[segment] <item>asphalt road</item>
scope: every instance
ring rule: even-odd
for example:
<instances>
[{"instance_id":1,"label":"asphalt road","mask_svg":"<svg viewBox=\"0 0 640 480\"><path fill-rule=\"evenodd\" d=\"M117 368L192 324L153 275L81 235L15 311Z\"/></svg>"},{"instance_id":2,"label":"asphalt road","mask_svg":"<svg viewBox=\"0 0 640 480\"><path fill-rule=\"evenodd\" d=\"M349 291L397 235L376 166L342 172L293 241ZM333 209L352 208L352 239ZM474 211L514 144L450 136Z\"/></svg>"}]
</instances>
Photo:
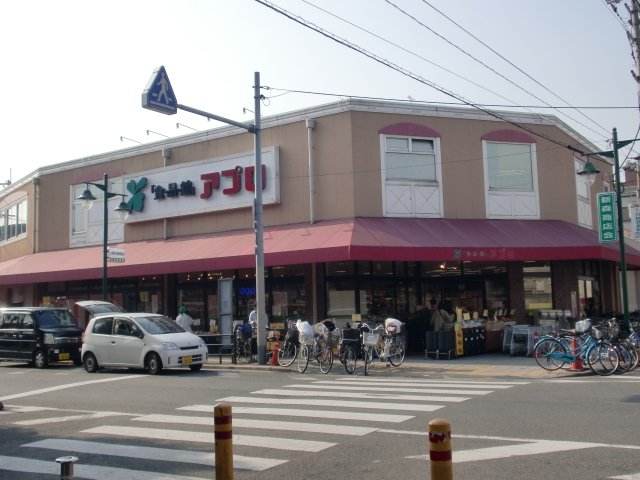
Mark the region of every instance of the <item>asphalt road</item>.
<instances>
[{"instance_id":1,"label":"asphalt road","mask_svg":"<svg viewBox=\"0 0 640 480\"><path fill-rule=\"evenodd\" d=\"M136 370L114 370L91 374L70 365L55 365L40 371L23 365L0 363L0 400L6 407L0 414L0 480L58 479L59 468L54 459L72 454L80 458L75 467L76 478L155 480L214 479L213 406L223 400L233 405L235 479L393 478L414 479L430 478L427 431L429 420L442 417L452 423L455 480L568 478L601 479L615 478L640 479L639 401L640 373L612 377L530 378L449 375L377 368L366 378L360 369L350 377L339 364L327 376L311 365L306 374L253 370L166 371L155 377Z\"/></svg>"}]
</instances>

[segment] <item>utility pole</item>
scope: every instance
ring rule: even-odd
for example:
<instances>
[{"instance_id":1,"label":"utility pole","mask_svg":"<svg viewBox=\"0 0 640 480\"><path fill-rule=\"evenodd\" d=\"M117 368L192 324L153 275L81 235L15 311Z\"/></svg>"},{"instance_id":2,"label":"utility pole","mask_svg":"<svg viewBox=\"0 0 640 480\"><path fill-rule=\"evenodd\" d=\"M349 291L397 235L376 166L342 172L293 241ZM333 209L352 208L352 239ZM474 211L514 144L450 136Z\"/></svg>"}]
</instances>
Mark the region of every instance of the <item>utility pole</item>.
<instances>
[{"instance_id":1,"label":"utility pole","mask_svg":"<svg viewBox=\"0 0 640 480\"><path fill-rule=\"evenodd\" d=\"M640 107L640 24L638 14L640 7L637 0L630 0L631 8L625 3L625 5L630 15L630 22L633 34L627 33L631 45L634 58L636 65L636 71L631 70L631 73L638 85L638 104Z\"/></svg>"}]
</instances>

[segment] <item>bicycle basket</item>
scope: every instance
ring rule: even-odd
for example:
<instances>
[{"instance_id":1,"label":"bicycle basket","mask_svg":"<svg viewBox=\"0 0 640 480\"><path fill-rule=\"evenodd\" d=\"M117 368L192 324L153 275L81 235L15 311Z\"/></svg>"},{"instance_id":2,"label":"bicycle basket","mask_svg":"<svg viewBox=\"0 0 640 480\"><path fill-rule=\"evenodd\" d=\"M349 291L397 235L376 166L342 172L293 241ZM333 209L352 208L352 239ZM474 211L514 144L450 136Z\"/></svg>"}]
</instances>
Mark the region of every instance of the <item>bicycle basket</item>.
<instances>
[{"instance_id":1,"label":"bicycle basket","mask_svg":"<svg viewBox=\"0 0 640 480\"><path fill-rule=\"evenodd\" d=\"M328 331L327 327L323 324L322 323L318 323L313 325L313 330L315 334L324 335L325 337Z\"/></svg>"},{"instance_id":2,"label":"bicycle basket","mask_svg":"<svg viewBox=\"0 0 640 480\"><path fill-rule=\"evenodd\" d=\"M300 343L306 345L313 345L314 341L314 337L301 334L300 333L299 339Z\"/></svg>"},{"instance_id":3,"label":"bicycle basket","mask_svg":"<svg viewBox=\"0 0 640 480\"><path fill-rule=\"evenodd\" d=\"M602 332L597 328L596 327L592 327L591 332L592 337L596 340L601 340L603 336Z\"/></svg>"},{"instance_id":4,"label":"bicycle basket","mask_svg":"<svg viewBox=\"0 0 640 480\"><path fill-rule=\"evenodd\" d=\"M365 345L374 346L378 345L380 338L378 333L365 333L367 332L363 333L363 342Z\"/></svg>"},{"instance_id":5,"label":"bicycle basket","mask_svg":"<svg viewBox=\"0 0 640 480\"><path fill-rule=\"evenodd\" d=\"M339 329L336 329L328 333L327 339L327 343L329 347L333 348L338 346L341 336Z\"/></svg>"},{"instance_id":6,"label":"bicycle basket","mask_svg":"<svg viewBox=\"0 0 640 480\"><path fill-rule=\"evenodd\" d=\"M342 333L343 338L347 340L359 340L361 332L357 329L344 329Z\"/></svg>"},{"instance_id":7,"label":"bicycle basket","mask_svg":"<svg viewBox=\"0 0 640 480\"><path fill-rule=\"evenodd\" d=\"M247 324L239 325L239 329L243 338L251 338L253 333L253 330L251 325Z\"/></svg>"}]
</instances>

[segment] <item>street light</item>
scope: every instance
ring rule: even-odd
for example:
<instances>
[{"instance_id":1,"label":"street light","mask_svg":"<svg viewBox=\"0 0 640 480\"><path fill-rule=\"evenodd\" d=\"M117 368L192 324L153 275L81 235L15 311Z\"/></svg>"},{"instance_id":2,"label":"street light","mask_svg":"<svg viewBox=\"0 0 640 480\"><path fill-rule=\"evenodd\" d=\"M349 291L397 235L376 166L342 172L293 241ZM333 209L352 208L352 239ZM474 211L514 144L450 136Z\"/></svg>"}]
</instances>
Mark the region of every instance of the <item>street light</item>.
<instances>
[{"instance_id":1,"label":"street light","mask_svg":"<svg viewBox=\"0 0 640 480\"><path fill-rule=\"evenodd\" d=\"M125 221L130 211L124 199L127 195L108 192L108 176L105 172L103 184L99 184L90 182L85 182L88 188L77 198L85 210L89 210L92 206L96 198L89 189L89 185L93 185L104 192L104 197L103 236L103 273L102 300L107 302L107 248L108 226L108 216L107 207L108 199L119 195L123 198L118 207L113 211L116 211L121 222Z\"/></svg>"},{"instance_id":2,"label":"street light","mask_svg":"<svg viewBox=\"0 0 640 480\"><path fill-rule=\"evenodd\" d=\"M620 255L620 264L622 288L622 293L624 320L626 326L629 327L630 323L628 301L625 246L624 239L624 230L622 214L621 186L618 150L640 139L636 139L623 141L618 141L616 127L613 130L613 150L600 152L589 153L585 153L573 147L569 147L570 149L588 157L592 155L598 155L614 159L615 178L616 190L616 202L618 226L618 236ZM591 186L598 171L591 162L587 162L582 170L578 174Z\"/></svg>"}]
</instances>

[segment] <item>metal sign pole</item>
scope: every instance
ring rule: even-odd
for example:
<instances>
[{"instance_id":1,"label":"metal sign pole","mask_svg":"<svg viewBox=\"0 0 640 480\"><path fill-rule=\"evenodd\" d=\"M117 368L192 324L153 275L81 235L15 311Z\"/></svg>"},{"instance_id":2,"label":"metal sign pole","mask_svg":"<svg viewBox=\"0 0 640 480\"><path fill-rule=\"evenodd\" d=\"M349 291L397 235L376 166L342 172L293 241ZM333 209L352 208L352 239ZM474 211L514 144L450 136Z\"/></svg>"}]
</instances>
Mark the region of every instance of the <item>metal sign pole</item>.
<instances>
[{"instance_id":1,"label":"metal sign pole","mask_svg":"<svg viewBox=\"0 0 640 480\"><path fill-rule=\"evenodd\" d=\"M264 265L263 220L262 189L261 137L260 108L261 104L260 81L260 73L255 71L254 78L254 108L255 120L254 143L255 154L254 177L255 194L254 209L254 215L256 270L256 303L257 325L257 343L258 365L266 365L266 320Z\"/></svg>"}]
</instances>

